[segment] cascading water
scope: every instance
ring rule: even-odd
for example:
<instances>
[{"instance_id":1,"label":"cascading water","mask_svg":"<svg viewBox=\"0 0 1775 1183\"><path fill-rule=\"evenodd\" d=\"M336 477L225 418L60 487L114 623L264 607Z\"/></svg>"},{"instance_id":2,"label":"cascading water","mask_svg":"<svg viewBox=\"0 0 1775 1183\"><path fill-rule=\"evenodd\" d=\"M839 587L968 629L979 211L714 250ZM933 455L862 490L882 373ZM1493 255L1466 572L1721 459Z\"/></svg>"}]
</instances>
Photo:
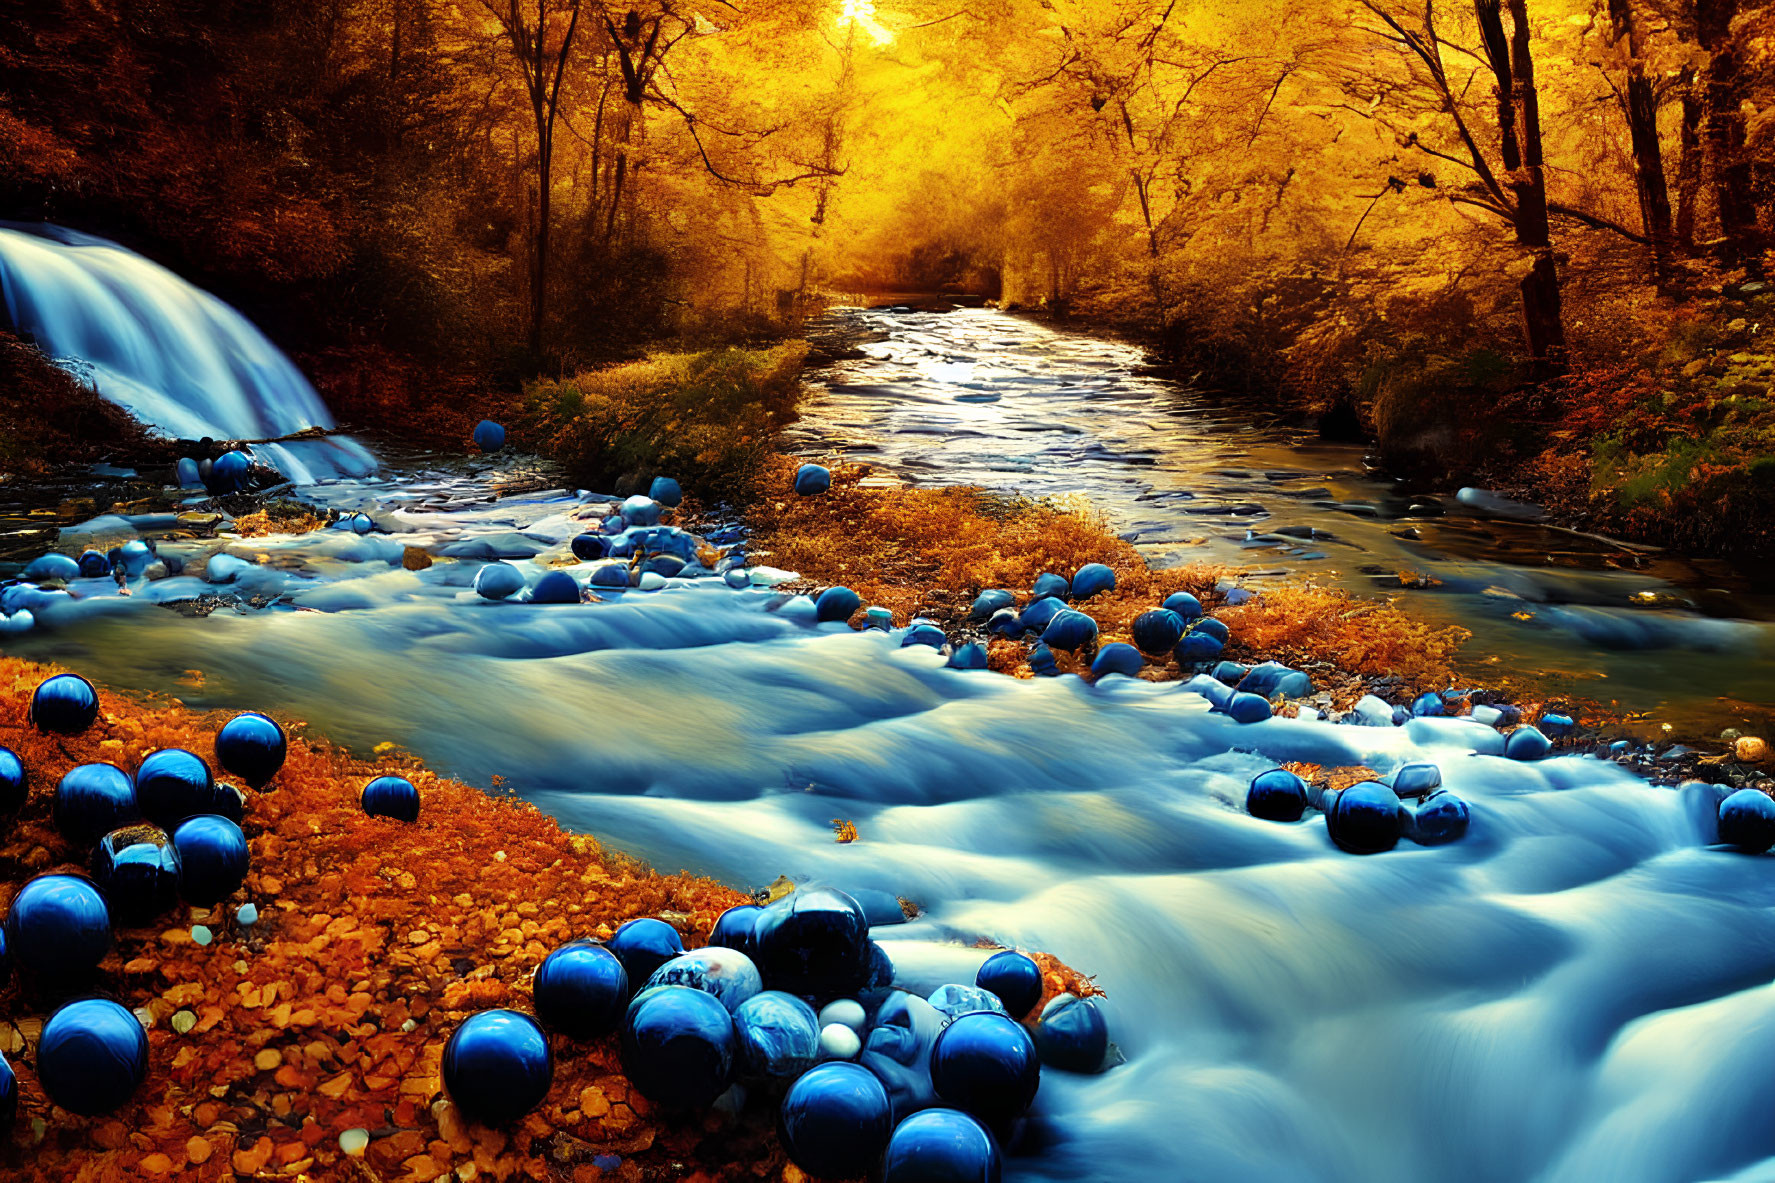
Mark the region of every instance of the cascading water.
<instances>
[{"instance_id":1,"label":"cascading water","mask_svg":"<svg viewBox=\"0 0 1775 1183\"><path fill-rule=\"evenodd\" d=\"M330 431L335 423L320 397L292 362L241 313L155 263L108 240L47 224L0 223L0 286L8 322L50 356L152 428L177 438L267 441L253 445L254 456L301 483L336 474L365 475L377 466L374 457L353 439L334 436L297 440L282 439L312 430Z\"/></svg>"}]
</instances>

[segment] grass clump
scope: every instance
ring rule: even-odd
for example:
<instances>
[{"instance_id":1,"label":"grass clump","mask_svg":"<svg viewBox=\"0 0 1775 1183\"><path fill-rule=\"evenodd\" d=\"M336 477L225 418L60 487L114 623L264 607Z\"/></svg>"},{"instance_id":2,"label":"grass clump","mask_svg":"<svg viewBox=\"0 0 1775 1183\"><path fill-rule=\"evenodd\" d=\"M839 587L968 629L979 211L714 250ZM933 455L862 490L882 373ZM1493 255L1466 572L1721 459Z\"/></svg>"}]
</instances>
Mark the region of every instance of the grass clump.
<instances>
[{"instance_id":1,"label":"grass clump","mask_svg":"<svg viewBox=\"0 0 1775 1183\"><path fill-rule=\"evenodd\" d=\"M527 433L584 486L619 493L643 492L654 476L672 476L690 493L706 501L743 499L754 490L771 456L779 430L793 419L803 389L800 380L807 343L793 340L768 349L720 348L691 353L662 354L640 361L529 385L523 402Z\"/></svg>"}]
</instances>

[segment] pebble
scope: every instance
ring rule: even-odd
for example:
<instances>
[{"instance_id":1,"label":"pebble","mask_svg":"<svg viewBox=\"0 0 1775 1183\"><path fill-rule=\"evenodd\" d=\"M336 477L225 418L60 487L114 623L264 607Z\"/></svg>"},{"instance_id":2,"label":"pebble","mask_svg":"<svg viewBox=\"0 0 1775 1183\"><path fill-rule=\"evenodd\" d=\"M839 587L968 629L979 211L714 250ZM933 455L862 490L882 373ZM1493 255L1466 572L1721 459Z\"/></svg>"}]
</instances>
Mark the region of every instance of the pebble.
<instances>
[{"instance_id":1,"label":"pebble","mask_svg":"<svg viewBox=\"0 0 1775 1183\"><path fill-rule=\"evenodd\" d=\"M832 1060L851 1060L860 1053L862 1046L859 1034L851 1027L838 1021L822 1026L820 1038L821 1057Z\"/></svg>"},{"instance_id":2,"label":"pebble","mask_svg":"<svg viewBox=\"0 0 1775 1183\"><path fill-rule=\"evenodd\" d=\"M1762 763L1770 759L1770 746L1764 739L1754 736L1741 736L1734 742L1734 755L1737 760L1744 763Z\"/></svg>"},{"instance_id":3,"label":"pebble","mask_svg":"<svg viewBox=\"0 0 1775 1183\"><path fill-rule=\"evenodd\" d=\"M194 942L201 947L208 947L214 939L212 931L205 925L198 924L193 926L191 930L191 935Z\"/></svg>"},{"instance_id":4,"label":"pebble","mask_svg":"<svg viewBox=\"0 0 1775 1183\"><path fill-rule=\"evenodd\" d=\"M369 1132L362 1128L354 1128L343 1131L339 1136L338 1140L341 1151L347 1155L354 1158L363 1156L370 1140Z\"/></svg>"},{"instance_id":5,"label":"pebble","mask_svg":"<svg viewBox=\"0 0 1775 1183\"><path fill-rule=\"evenodd\" d=\"M839 999L828 1004L819 1012L818 1019L822 1030L834 1024L840 1024L860 1033L866 1025L866 1013L861 1003L851 999Z\"/></svg>"},{"instance_id":6,"label":"pebble","mask_svg":"<svg viewBox=\"0 0 1775 1183\"><path fill-rule=\"evenodd\" d=\"M259 914L255 905L251 903L245 903L236 912L236 922L244 927L250 927L258 921Z\"/></svg>"},{"instance_id":7,"label":"pebble","mask_svg":"<svg viewBox=\"0 0 1775 1183\"><path fill-rule=\"evenodd\" d=\"M195 1013L186 1009L177 1011L171 1016L170 1023L171 1028L179 1035L186 1035L194 1028L197 1022L197 1017Z\"/></svg>"}]
</instances>

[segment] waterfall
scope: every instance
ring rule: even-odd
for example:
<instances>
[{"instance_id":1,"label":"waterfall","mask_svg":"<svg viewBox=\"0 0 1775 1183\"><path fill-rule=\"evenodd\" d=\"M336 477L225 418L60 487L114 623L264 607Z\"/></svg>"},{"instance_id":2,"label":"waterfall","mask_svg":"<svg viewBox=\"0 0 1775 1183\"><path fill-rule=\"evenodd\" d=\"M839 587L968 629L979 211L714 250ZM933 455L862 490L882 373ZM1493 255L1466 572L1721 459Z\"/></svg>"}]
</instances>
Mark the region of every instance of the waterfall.
<instances>
[{"instance_id":1,"label":"waterfall","mask_svg":"<svg viewBox=\"0 0 1775 1183\"><path fill-rule=\"evenodd\" d=\"M311 429L330 431L335 423L321 398L297 367L254 325L232 307L153 262L111 241L52 225L0 222L0 289L8 322L52 359L154 429L174 437L278 441L252 445L253 455L301 483L340 473L360 475L373 471L377 463L367 448L346 437L281 440Z\"/></svg>"}]
</instances>

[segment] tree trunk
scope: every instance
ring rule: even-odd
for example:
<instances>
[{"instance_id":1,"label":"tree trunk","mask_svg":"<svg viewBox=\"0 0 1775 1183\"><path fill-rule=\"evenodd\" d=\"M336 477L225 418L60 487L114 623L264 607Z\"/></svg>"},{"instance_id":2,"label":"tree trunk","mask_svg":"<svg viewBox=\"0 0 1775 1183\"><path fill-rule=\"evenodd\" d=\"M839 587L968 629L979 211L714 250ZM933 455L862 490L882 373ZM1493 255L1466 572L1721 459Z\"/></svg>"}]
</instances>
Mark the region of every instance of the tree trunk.
<instances>
[{"instance_id":1,"label":"tree trunk","mask_svg":"<svg viewBox=\"0 0 1775 1183\"><path fill-rule=\"evenodd\" d=\"M1609 0L1614 42L1625 42L1628 58L1624 113L1627 120L1643 229L1652 246L1655 270L1661 286L1670 278L1673 231L1671 209L1657 124L1657 102L1653 85L1645 70L1645 38L1639 22L1635 20L1631 0Z\"/></svg>"},{"instance_id":2,"label":"tree trunk","mask_svg":"<svg viewBox=\"0 0 1775 1183\"><path fill-rule=\"evenodd\" d=\"M529 346L532 359L541 359L544 330L547 315L548 293L547 275L550 244L552 164L552 137L543 127L543 122L539 111L539 131L543 133L539 139L538 162L539 185L537 210L538 214L532 276L532 303Z\"/></svg>"},{"instance_id":3,"label":"tree trunk","mask_svg":"<svg viewBox=\"0 0 1775 1183\"><path fill-rule=\"evenodd\" d=\"M1760 273L1761 243L1752 188L1752 164L1746 148L1746 129L1743 108L1746 88L1742 68L1742 48L1732 37L1730 26L1738 8L1737 0L1698 0L1695 11L1698 42L1711 54L1705 74L1704 100L1706 116L1705 143L1710 163L1721 236L1720 261L1727 266L1741 266Z\"/></svg>"},{"instance_id":4,"label":"tree trunk","mask_svg":"<svg viewBox=\"0 0 1775 1183\"><path fill-rule=\"evenodd\" d=\"M1677 179L1677 203L1674 232L1676 242L1686 252L1694 252L1696 209L1702 183L1702 155L1701 130L1703 114L1703 104L1692 67L1685 67L1682 74L1680 145Z\"/></svg>"}]
</instances>

